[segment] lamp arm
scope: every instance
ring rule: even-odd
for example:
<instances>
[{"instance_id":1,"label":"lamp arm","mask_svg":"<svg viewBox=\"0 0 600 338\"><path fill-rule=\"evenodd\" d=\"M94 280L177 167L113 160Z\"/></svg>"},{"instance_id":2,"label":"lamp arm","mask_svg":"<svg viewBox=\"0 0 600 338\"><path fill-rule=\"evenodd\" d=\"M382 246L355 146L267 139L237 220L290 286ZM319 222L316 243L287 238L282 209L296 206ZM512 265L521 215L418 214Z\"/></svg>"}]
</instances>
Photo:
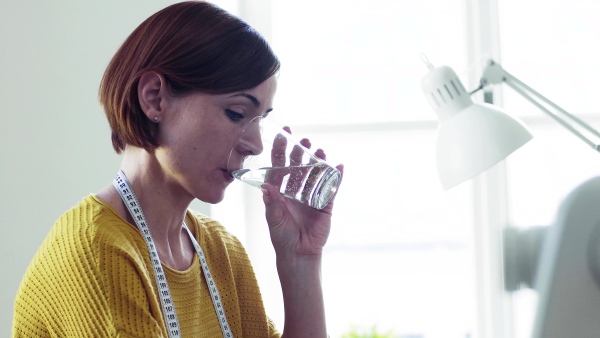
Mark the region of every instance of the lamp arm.
<instances>
[{"instance_id":1,"label":"lamp arm","mask_svg":"<svg viewBox=\"0 0 600 338\"><path fill-rule=\"evenodd\" d=\"M577 117L571 114L530 87L523 82L506 71L497 63L490 59L484 71L480 82L482 87L491 84L497 84L504 82L519 94L552 118L579 138L597 151L600 151L600 146L581 133L574 125L577 125L591 133L600 139L600 133L596 130ZM543 104L543 102L558 112L556 114L551 111ZM572 123L567 122L570 120Z\"/></svg>"}]
</instances>

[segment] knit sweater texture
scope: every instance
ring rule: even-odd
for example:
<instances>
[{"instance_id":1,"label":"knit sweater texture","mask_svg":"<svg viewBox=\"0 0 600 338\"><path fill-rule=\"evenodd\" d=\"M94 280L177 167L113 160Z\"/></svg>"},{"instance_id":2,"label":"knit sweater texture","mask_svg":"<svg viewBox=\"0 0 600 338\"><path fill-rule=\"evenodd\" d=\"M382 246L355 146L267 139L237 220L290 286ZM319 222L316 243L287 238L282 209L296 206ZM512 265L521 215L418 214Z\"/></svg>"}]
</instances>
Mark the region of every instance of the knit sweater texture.
<instances>
[{"instance_id":1,"label":"knit sweater texture","mask_svg":"<svg viewBox=\"0 0 600 338\"><path fill-rule=\"evenodd\" d=\"M32 260L22 281L15 300L12 337L168 337L162 313L160 301L146 244L135 225L128 223L109 205L90 195L60 217ZM230 327L235 337L281 337L265 312L256 277L246 252L239 240L217 222L203 215L188 210L186 217L186 223L203 249L212 275L218 287ZM219 337L223 334L196 254L192 264L186 271L176 271L163 264L179 320L182 337Z\"/></svg>"}]
</instances>

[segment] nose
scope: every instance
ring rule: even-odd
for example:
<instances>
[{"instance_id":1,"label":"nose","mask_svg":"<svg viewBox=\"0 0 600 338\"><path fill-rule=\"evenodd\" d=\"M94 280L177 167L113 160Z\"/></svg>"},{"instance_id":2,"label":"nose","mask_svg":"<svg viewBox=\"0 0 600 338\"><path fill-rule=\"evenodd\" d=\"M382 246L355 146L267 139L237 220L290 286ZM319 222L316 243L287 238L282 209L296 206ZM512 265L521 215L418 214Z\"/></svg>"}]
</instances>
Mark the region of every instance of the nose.
<instances>
[{"instance_id":1,"label":"nose","mask_svg":"<svg viewBox=\"0 0 600 338\"><path fill-rule=\"evenodd\" d=\"M235 171L248 166L250 162L257 160L255 156L262 153L264 147L262 139L262 124L263 120L262 117L255 117L245 126L239 136L235 145L232 149L230 153L227 165L227 171Z\"/></svg>"},{"instance_id":2,"label":"nose","mask_svg":"<svg viewBox=\"0 0 600 338\"><path fill-rule=\"evenodd\" d=\"M263 147L261 127L262 118L258 117L251 121L247 127L243 131L238 141L237 150L240 154L247 156L259 155L264 151Z\"/></svg>"}]
</instances>

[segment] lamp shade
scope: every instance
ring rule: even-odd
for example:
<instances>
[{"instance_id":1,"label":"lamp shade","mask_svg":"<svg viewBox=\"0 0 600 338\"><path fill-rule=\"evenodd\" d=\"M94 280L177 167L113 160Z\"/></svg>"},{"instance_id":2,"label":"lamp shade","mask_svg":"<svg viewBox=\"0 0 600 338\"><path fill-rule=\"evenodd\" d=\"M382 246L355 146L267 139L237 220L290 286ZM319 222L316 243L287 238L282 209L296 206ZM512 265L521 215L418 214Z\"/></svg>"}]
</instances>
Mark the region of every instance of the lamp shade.
<instances>
[{"instance_id":1,"label":"lamp shade","mask_svg":"<svg viewBox=\"0 0 600 338\"><path fill-rule=\"evenodd\" d=\"M456 74L451 68L445 66L431 69L430 73L423 79L422 88L439 118L436 153L437 169L440 180L444 189L449 189L463 182L476 176L499 162L533 138L525 125L505 113L495 106L488 104L473 103Z\"/></svg>"},{"instance_id":2,"label":"lamp shade","mask_svg":"<svg viewBox=\"0 0 600 338\"><path fill-rule=\"evenodd\" d=\"M443 188L449 189L480 174L505 158L530 140L532 136L525 126L492 105L488 104L472 104L451 118L441 121L438 129L436 153L437 169Z\"/></svg>"}]
</instances>

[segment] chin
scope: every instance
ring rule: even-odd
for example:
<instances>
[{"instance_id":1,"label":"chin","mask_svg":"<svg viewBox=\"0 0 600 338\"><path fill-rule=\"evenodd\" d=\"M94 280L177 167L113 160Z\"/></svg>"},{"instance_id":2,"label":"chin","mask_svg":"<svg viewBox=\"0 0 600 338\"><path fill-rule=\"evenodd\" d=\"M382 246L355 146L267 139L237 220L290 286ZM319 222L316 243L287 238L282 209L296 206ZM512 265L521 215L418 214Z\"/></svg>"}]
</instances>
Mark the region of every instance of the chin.
<instances>
[{"instance_id":1,"label":"chin","mask_svg":"<svg viewBox=\"0 0 600 338\"><path fill-rule=\"evenodd\" d=\"M223 191L219 194L205 194L197 196L197 199L201 200L203 202L210 204L217 204L221 202L224 198L224 191Z\"/></svg>"}]
</instances>

